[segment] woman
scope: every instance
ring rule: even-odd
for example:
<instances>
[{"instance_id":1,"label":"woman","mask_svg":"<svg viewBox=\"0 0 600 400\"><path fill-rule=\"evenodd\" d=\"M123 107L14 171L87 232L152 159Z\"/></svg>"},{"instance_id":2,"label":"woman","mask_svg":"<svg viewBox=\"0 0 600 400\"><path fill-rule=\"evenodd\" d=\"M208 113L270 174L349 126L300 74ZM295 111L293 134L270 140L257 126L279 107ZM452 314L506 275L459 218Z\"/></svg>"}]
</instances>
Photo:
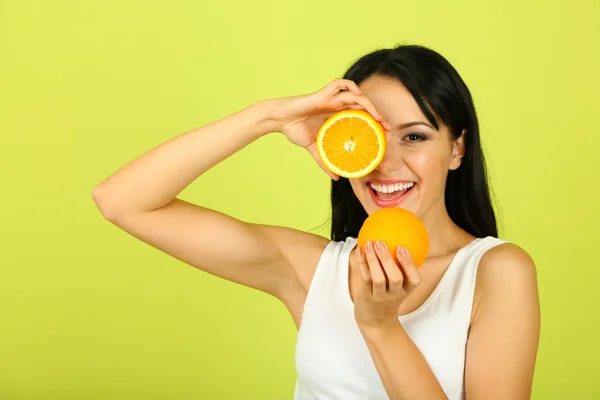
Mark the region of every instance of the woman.
<instances>
[{"instance_id":1,"label":"woman","mask_svg":"<svg viewBox=\"0 0 600 400\"><path fill-rule=\"evenodd\" d=\"M525 399L530 397L540 326L535 265L527 253L516 245L497 239L496 223L488 189L476 115L469 91L455 69L437 52L418 46L402 46L370 53L357 61L344 76L312 94L262 101L225 118L176 137L138 157L97 186L92 195L105 218L137 238L193 266L220 277L269 293L284 302L299 330L296 354L298 377L294 399L486 399ZM244 223L230 216L179 200L176 196L207 170L269 132L281 132L293 143L307 149L332 180L332 240L290 228ZM321 163L315 149L316 130L332 114L346 108L363 108L385 127L388 145L383 162L368 176L350 180L333 175ZM384 205L409 209L424 221L430 236L430 252L424 265L417 270L405 248L396 249L399 264L394 263L389 250L371 242L363 249L356 246L356 236L367 215Z\"/></svg>"}]
</instances>

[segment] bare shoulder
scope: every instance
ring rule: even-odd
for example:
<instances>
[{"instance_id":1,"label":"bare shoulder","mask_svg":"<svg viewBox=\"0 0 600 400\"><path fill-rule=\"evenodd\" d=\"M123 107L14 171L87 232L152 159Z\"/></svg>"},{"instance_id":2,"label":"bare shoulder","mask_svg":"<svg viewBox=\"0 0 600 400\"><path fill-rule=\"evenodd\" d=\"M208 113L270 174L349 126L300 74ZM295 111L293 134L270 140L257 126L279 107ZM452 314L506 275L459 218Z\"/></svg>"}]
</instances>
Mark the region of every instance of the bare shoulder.
<instances>
[{"instance_id":1,"label":"bare shoulder","mask_svg":"<svg viewBox=\"0 0 600 400\"><path fill-rule=\"evenodd\" d=\"M509 281L514 282L535 280L537 272L535 263L529 253L519 246L512 243L503 243L487 251L482 257L479 264L478 273L478 277L482 283L495 286L499 282L505 282Z\"/></svg>"},{"instance_id":2,"label":"bare shoulder","mask_svg":"<svg viewBox=\"0 0 600 400\"><path fill-rule=\"evenodd\" d=\"M483 302L501 301L508 296L528 296L532 300L537 297L537 269L534 261L528 252L514 243L503 243L487 251L480 260L477 273L474 310L472 319L476 318L476 313Z\"/></svg>"}]
</instances>

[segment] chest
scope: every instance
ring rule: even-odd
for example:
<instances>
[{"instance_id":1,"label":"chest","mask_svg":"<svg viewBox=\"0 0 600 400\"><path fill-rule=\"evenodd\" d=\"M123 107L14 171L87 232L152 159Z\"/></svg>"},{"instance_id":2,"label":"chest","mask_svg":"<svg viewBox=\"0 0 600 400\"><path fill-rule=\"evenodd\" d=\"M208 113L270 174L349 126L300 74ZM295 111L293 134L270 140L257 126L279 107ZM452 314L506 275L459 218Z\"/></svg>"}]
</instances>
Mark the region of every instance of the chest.
<instances>
[{"instance_id":1,"label":"chest","mask_svg":"<svg viewBox=\"0 0 600 400\"><path fill-rule=\"evenodd\" d=\"M322 393L324 398L343 398L348 400L359 399L387 399L383 385L365 342L354 321L352 311L332 301L328 306L317 309L308 309L304 316L297 340L295 359L298 376L298 384L301 389L315 393ZM459 398L463 387L464 358L466 341L466 332L451 319L434 315L422 315L417 318L401 319L403 327L424 356L432 370L448 394L453 393ZM328 389L337 391L329 393Z\"/></svg>"},{"instance_id":2,"label":"chest","mask_svg":"<svg viewBox=\"0 0 600 400\"><path fill-rule=\"evenodd\" d=\"M302 399L317 398L329 399L342 398L347 400L370 399L388 399L366 344L356 324L353 313L354 301L361 283L353 252L349 250L328 263L324 264L308 295L302 298L304 306L296 344L297 391ZM399 311L399 322L425 359L447 395L451 399L464 399L464 387L465 356L470 322L475 311L479 290L476 284L478 254L475 248L468 247L451 255L428 260L419 271L422 277L422 284L405 301Z\"/></svg>"}]
</instances>

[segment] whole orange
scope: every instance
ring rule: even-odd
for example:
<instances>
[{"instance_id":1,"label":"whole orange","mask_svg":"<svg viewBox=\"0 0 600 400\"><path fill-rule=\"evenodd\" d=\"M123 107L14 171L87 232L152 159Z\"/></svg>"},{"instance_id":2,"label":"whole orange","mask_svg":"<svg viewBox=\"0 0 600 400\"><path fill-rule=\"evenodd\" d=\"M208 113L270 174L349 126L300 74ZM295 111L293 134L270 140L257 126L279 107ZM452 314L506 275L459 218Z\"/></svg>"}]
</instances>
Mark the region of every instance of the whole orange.
<instances>
[{"instance_id":1,"label":"whole orange","mask_svg":"<svg viewBox=\"0 0 600 400\"><path fill-rule=\"evenodd\" d=\"M392 207L379 209L368 216L360 230L358 236L358 246L364 248L368 240L374 241L381 240L386 243L394 260L398 262L396 255L396 248L403 245L409 252L417 268L423 264L427 256L429 249L429 239L427 231L422 221L413 213L405 209Z\"/></svg>"}]
</instances>

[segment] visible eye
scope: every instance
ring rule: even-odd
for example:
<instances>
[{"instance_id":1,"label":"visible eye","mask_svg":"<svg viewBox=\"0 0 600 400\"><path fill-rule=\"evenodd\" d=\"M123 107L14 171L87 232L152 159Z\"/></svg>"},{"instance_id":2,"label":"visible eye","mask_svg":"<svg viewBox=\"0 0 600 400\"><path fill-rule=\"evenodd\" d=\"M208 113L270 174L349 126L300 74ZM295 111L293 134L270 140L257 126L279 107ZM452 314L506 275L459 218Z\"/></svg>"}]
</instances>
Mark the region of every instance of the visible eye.
<instances>
[{"instance_id":1,"label":"visible eye","mask_svg":"<svg viewBox=\"0 0 600 400\"><path fill-rule=\"evenodd\" d=\"M410 133L405 136L405 139L409 141L410 142L420 141L424 141L427 140L427 137L419 133Z\"/></svg>"}]
</instances>

